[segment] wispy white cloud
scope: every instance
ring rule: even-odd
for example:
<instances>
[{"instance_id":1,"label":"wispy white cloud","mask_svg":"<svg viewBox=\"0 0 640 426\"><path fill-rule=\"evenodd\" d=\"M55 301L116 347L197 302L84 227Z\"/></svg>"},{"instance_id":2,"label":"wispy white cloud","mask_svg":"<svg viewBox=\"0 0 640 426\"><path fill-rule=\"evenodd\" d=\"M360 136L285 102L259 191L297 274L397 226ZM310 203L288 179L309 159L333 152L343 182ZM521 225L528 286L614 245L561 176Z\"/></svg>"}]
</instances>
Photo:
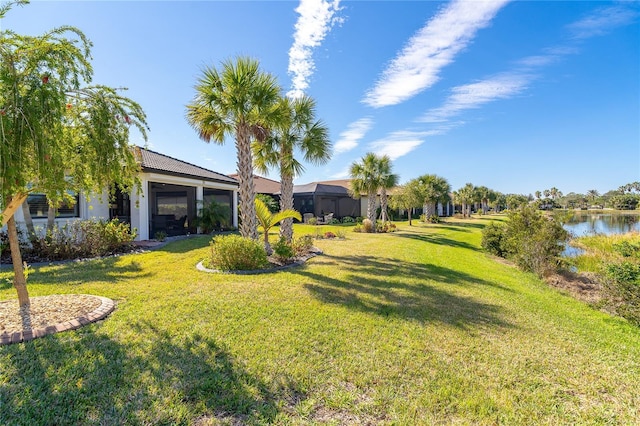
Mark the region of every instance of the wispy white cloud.
<instances>
[{"instance_id":1,"label":"wispy white cloud","mask_svg":"<svg viewBox=\"0 0 640 426\"><path fill-rule=\"evenodd\" d=\"M331 178L334 179L345 179L349 177L349 168L348 166L338 172L330 175Z\"/></svg>"},{"instance_id":2,"label":"wispy white cloud","mask_svg":"<svg viewBox=\"0 0 640 426\"><path fill-rule=\"evenodd\" d=\"M455 0L428 21L426 25L411 38L396 58L392 60L374 87L366 93L363 102L373 107L381 107L400 103L438 82L440 70L453 61L455 56L471 42L477 31L489 25L494 16L509 0L474 1L462 0Z\"/></svg>"},{"instance_id":3,"label":"wispy white cloud","mask_svg":"<svg viewBox=\"0 0 640 426\"><path fill-rule=\"evenodd\" d=\"M477 108L484 104L500 99L506 99L518 94L525 90L530 81L534 78L534 75L525 73L515 72L501 74L485 80L453 88L451 94L442 106L428 111L419 121L432 123L443 122L465 110Z\"/></svg>"},{"instance_id":4,"label":"wispy white cloud","mask_svg":"<svg viewBox=\"0 0 640 426\"><path fill-rule=\"evenodd\" d=\"M627 4L622 3L617 5L599 8L584 18L567 26L575 39L584 39L605 34L615 28L621 26L627 25L635 21L639 15L638 10Z\"/></svg>"},{"instance_id":5,"label":"wispy white cloud","mask_svg":"<svg viewBox=\"0 0 640 426\"><path fill-rule=\"evenodd\" d=\"M350 124L346 130L339 134L340 138L335 145L334 149L335 153L340 153L349 151L357 147L358 143L371 128L373 124L373 119L366 117L358 120Z\"/></svg>"},{"instance_id":6,"label":"wispy white cloud","mask_svg":"<svg viewBox=\"0 0 640 426\"><path fill-rule=\"evenodd\" d=\"M289 59L288 72L292 77L292 88L286 95L293 98L301 96L309 85L309 79L313 73L315 66L313 59L313 49L319 46L334 24L342 21L336 14L340 9L339 5L340 0L327 1L323 0L301 0L296 12L300 15L295 25L294 42L289 51Z\"/></svg>"},{"instance_id":7,"label":"wispy white cloud","mask_svg":"<svg viewBox=\"0 0 640 426\"><path fill-rule=\"evenodd\" d=\"M402 130L391 133L385 137L371 143L368 148L378 155L387 155L392 161L409 153L417 148L425 141L426 137L440 133L437 131L418 131Z\"/></svg>"}]
</instances>

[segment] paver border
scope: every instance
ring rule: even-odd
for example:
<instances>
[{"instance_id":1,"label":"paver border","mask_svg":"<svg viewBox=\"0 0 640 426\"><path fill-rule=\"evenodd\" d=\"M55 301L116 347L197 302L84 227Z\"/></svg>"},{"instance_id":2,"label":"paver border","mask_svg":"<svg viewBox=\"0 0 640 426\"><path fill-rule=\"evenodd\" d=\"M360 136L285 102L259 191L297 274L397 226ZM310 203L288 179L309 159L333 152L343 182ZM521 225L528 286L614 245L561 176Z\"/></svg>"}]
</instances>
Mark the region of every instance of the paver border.
<instances>
[{"instance_id":1,"label":"paver border","mask_svg":"<svg viewBox=\"0 0 640 426\"><path fill-rule=\"evenodd\" d=\"M111 299L102 296L88 295L97 298L101 300L101 306L83 316L76 317L68 321L30 330L25 330L18 332L0 334L0 346L30 341L37 338L60 332L77 329L83 326L103 319L115 310L115 302Z\"/></svg>"}]
</instances>

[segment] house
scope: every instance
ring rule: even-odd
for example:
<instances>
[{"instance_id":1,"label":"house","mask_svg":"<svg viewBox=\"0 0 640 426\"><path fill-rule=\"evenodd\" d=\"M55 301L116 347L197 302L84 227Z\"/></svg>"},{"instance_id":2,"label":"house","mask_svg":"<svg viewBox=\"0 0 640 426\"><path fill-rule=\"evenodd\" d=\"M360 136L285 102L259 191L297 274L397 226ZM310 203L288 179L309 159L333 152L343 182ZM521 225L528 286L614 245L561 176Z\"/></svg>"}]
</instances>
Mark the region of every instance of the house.
<instances>
[{"instance_id":1,"label":"house","mask_svg":"<svg viewBox=\"0 0 640 426\"><path fill-rule=\"evenodd\" d=\"M76 205L63 206L57 210L56 223L60 226L74 220L95 218L102 219L118 219L131 224L137 231L136 240L147 240L153 238L156 232L163 232L169 235L177 235L189 232L196 233L197 229L193 224L202 203L213 201L229 206L229 223L237 228L238 222L237 202L239 185L236 179L174 158L136 145L134 149L136 158L141 167L140 179L141 183L141 191L133 190L131 194L116 192L115 199L108 202L106 192L100 197L95 195L89 198L81 194L76 195ZM46 227L48 206L45 196L40 194L30 194L28 198L29 208L35 227ZM24 226L24 218L21 208L14 214L18 224Z\"/></svg>"},{"instance_id":2,"label":"house","mask_svg":"<svg viewBox=\"0 0 640 426\"><path fill-rule=\"evenodd\" d=\"M294 185L293 193L294 197L294 209L298 211L303 215L308 214L319 217L332 213L334 218L341 218L347 216L356 217L361 215L361 200L352 198L349 192L349 180L335 180L329 181L314 182L302 185Z\"/></svg>"}]
</instances>

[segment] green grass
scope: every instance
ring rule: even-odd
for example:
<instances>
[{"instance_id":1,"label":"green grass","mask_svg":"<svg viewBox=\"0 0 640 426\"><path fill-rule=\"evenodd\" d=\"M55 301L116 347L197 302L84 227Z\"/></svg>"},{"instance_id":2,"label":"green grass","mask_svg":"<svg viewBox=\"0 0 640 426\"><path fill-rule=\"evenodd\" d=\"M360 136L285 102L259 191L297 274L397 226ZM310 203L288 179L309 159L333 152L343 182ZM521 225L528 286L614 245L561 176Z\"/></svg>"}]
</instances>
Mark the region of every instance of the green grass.
<instances>
[{"instance_id":1,"label":"green grass","mask_svg":"<svg viewBox=\"0 0 640 426\"><path fill-rule=\"evenodd\" d=\"M604 268L607 264L620 262L626 260L633 260L638 261L640 258L640 233L634 232L622 234L583 236L572 240L570 244L583 250L581 254L571 259L571 263L580 271L587 272L602 273ZM621 244L626 244L633 253L627 253L627 257L623 256L620 250Z\"/></svg>"},{"instance_id":2,"label":"green grass","mask_svg":"<svg viewBox=\"0 0 640 426\"><path fill-rule=\"evenodd\" d=\"M549 288L532 274L523 273L490 257L480 250L480 231L489 219L471 219L432 225L399 223L400 232L389 234L358 234L345 227L347 240L317 240L324 253L298 268L257 276L210 274L197 271L194 265L208 254L207 236L174 242L157 251L81 263L34 267L29 278L29 294L86 293L110 297L117 302L117 310L103 322L30 342L0 348L0 424L452 424L636 424L640 410L640 330ZM16 298L14 290L3 281L11 275L0 271L0 300ZM295 232L313 233L315 227L297 226Z\"/></svg>"}]
</instances>

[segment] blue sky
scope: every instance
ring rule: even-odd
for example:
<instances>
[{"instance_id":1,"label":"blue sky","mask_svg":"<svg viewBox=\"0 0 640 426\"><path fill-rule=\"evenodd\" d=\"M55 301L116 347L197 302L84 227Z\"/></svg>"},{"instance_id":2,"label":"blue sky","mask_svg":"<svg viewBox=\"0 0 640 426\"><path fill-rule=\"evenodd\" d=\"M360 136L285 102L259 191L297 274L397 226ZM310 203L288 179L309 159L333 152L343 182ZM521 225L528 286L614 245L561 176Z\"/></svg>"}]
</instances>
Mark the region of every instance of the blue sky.
<instances>
[{"instance_id":1,"label":"blue sky","mask_svg":"<svg viewBox=\"0 0 640 426\"><path fill-rule=\"evenodd\" d=\"M185 120L185 106L193 97L195 83L203 66L220 66L221 62L239 55L255 57L265 71L272 73L289 96L305 93L317 100L318 116L329 126L334 152L331 162L321 166L309 165L295 183L344 178L349 165L368 152L389 155L402 182L429 172L446 178L454 190L469 182L507 193L532 193L555 186L563 192L606 191L640 179L640 2L552 1L300 1L210 1L188 2L154 1L37 1L11 11L0 23L3 29L34 35L63 24L79 27L93 43L94 83L129 88L127 95L141 104L148 116L150 149L223 173L234 173L236 157L233 138L221 146L202 142ZM138 134L132 142L142 144Z\"/></svg>"}]
</instances>

